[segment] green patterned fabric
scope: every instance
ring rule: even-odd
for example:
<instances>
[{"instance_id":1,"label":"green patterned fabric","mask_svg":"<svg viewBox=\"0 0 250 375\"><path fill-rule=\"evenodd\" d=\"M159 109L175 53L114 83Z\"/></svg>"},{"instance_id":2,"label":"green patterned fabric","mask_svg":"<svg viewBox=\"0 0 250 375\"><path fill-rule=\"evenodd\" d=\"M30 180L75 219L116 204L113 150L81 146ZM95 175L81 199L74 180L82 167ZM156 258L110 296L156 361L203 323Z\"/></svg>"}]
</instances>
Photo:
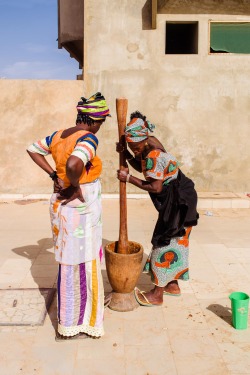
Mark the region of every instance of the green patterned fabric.
<instances>
[{"instance_id":1,"label":"green patterned fabric","mask_svg":"<svg viewBox=\"0 0 250 375\"><path fill-rule=\"evenodd\" d=\"M186 228L186 232L184 236L172 238L170 244L162 247L153 248L150 253L147 260L143 270L144 273L149 273L151 277L152 283L160 287L164 287L171 281L180 279L185 281L189 279L189 238L192 228Z\"/></svg>"}]
</instances>

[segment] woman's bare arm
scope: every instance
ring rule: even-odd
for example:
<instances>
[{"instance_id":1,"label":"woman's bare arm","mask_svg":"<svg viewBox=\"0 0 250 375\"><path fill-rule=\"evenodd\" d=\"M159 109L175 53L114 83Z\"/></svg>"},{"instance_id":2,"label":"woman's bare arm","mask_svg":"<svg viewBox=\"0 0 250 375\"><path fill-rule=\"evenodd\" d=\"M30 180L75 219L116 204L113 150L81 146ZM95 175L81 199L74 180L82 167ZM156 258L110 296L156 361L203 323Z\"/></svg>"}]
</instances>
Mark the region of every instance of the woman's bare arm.
<instances>
[{"instance_id":1,"label":"woman's bare arm","mask_svg":"<svg viewBox=\"0 0 250 375\"><path fill-rule=\"evenodd\" d=\"M71 185L75 186L79 185L79 180L81 176L83 171L84 165L83 161L79 158L77 156L71 155L68 159L66 165L66 173Z\"/></svg>"},{"instance_id":2,"label":"woman's bare arm","mask_svg":"<svg viewBox=\"0 0 250 375\"><path fill-rule=\"evenodd\" d=\"M148 181L142 180L134 176L130 175L129 176L128 169L124 169L126 170L118 170L117 173L117 177L120 181L125 182L129 182L135 186L141 189L150 193L159 193L162 191L163 181L161 180L151 179Z\"/></svg>"},{"instance_id":3,"label":"woman's bare arm","mask_svg":"<svg viewBox=\"0 0 250 375\"><path fill-rule=\"evenodd\" d=\"M131 155L129 159L128 157L127 160L132 167L133 168L137 171L140 172L142 172L141 161L135 158Z\"/></svg>"},{"instance_id":4,"label":"woman's bare arm","mask_svg":"<svg viewBox=\"0 0 250 375\"><path fill-rule=\"evenodd\" d=\"M154 180L152 179L149 181L142 180L134 176L130 175L128 182L129 182L135 186L150 193L160 193L162 190L162 180Z\"/></svg>"}]
</instances>

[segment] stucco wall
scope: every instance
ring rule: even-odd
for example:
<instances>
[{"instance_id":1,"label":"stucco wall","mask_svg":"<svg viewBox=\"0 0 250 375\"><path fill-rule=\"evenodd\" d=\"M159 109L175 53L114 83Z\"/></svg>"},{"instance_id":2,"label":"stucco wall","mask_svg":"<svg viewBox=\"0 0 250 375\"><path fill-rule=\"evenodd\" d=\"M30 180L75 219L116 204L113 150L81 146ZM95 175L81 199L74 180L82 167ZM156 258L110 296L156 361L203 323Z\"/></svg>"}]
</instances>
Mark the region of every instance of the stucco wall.
<instances>
[{"instance_id":1,"label":"stucco wall","mask_svg":"<svg viewBox=\"0 0 250 375\"><path fill-rule=\"evenodd\" d=\"M0 167L1 184L0 189L0 194L6 193L13 194L19 193L23 194L42 193L51 193L51 179L41 170L32 161L26 152L26 147L35 140L50 134L55 130L74 125L76 116L76 103L83 94L83 81L51 81L29 80L2 80L0 82L0 138L1 142L0 157L1 162ZM51 163L53 159L48 158Z\"/></svg>"},{"instance_id":2,"label":"stucco wall","mask_svg":"<svg viewBox=\"0 0 250 375\"><path fill-rule=\"evenodd\" d=\"M177 156L183 165L181 169L193 178L199 191L250 191L250 153L248 145L250 134L249 126L250 92L250 55L208 55L208 20L243 20L250 21L250 16L237 15L234 6L234 14L228 15L225 6L225 15L220 3L220 14L216 15L216 6L214 1L213 14L157 14L157 30L142 30L145 23L142 16L148 1L142 0L111 0L107 1L95 0L85 0L85 62L84 77L86 91L91 92L101 90L111 104L111 110L115 116L114 98L123 96L129 99L129 113L137 109L143 112L156 126L155 134L170 152ZM165 23L170 20L199 22L199 55L165 55ZM109 152L104 168L105 187L111 192L117 188L114 170L118 167L113 149L114 135L118 134L114 119L103 129L100 149L102 153ZM129 192L139 192L137 188L129 185ZM237 7L237 2L230 1L231 9L233 2ZM93 35L95 35L93 49Z\"/></svg>"}]
</instances>

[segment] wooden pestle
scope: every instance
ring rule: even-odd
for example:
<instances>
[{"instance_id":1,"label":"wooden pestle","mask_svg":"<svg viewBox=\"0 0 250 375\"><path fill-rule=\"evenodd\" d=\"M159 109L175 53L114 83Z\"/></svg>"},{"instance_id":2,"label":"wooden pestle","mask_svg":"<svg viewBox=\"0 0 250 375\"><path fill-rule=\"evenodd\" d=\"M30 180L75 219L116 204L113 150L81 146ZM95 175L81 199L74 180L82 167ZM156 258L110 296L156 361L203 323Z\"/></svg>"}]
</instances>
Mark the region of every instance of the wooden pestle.
<instances>
[{"instance_id":1,"label":"wooden pestle","mask_svg":"<svg viewBox=\"0 0 250 375\"><path fill-rule=\"evenodd\" d=\"M127 209L126 186L126 182L120 182L120 190L119 188L120 194L120 222L119 237L117 249L117 252L121 254L129 254L128 248L128 244L127 221ZM119 153L119 169L122 170L127 167L126 158L125 159L126 142L125 138L124 131L126 125L126 121L128 104L128 100L124 98L116 98L116 108L118 125L119 139L119 143L123 146L124 152Z\"/></svg>"}]
</instances>

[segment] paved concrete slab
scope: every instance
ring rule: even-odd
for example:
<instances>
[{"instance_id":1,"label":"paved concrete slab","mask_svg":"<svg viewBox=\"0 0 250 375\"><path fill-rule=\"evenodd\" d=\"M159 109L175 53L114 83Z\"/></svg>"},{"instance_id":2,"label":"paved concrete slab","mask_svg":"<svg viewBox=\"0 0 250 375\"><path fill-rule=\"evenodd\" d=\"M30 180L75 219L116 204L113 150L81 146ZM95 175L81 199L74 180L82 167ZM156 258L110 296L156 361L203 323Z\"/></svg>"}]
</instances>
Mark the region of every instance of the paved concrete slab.
<instances>
[{"instance_id":1,"label":"paved concrete slab","mask_svg":"<svg viewBox=\"0 0 250 375\"><path fill-rule=\"evenodd\" d=\"M199 226L193 229L190 242L190 273L191 279L187 282L181 282L182 297L165 296L163 306L150 308L141 307L132 312L120 313L105 309L105 336L99 340L81 340L59 343L53 339L56 325L56 300L52 304L43 326L29 327L0 327L0 375L32 374L47 375L103 375L107 374L126 375L236 375L250 374L250 329L239 331L232 328L229 295L232 291L240 290L250 294L250 211L246 208L234 208L210 208L210 217L205 208L200 207L200 219ZM57 273L57 265L54 261L47 200L38 201L34 199L21 204L12 202L0 203L0 235L1 240L0 263L0 289L55 287ZM128 223L129 239L139 242L145 247L144 260L151 249L150 241L157 215L149 199L128 199ZM117 240L119 227L119 199L103 199L103 243ZM148 275L142 274L137 285L145 290L152 286ZM111 290L103 263L102 269L105 291ZM224 199L239 199L229 196Z\"/></svg>"},{"instance_id":2,"label":"paved concrete slab","mask_svg":"<svg viewBox=\"0 0 250 375\"><path fill-rule=\"evenodd\" d=\"M20 289L9 289L0 289L0 326L28 326L43 325L45 319L49 308L54 298L56 288L36 288L30 289L26 288Z\"/></svg>"}]
</instances>

